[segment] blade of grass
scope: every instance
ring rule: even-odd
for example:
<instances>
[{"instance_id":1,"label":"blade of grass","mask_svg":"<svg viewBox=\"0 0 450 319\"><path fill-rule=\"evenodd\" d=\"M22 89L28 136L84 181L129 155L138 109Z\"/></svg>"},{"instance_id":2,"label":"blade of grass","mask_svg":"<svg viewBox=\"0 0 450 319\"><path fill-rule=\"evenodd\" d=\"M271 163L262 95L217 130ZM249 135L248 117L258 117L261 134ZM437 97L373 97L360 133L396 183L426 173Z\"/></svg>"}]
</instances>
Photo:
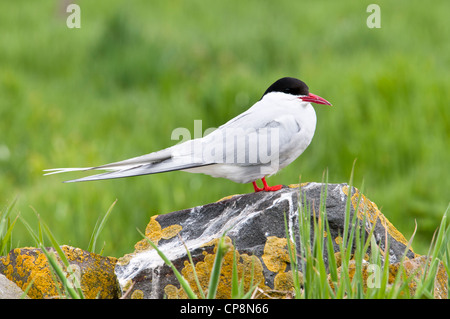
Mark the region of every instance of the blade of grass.
<instances>
[{"instance_id":1,"label":"blade of grass","mask_svg":"<svg viewBox=\"0 0 450 319\"><path fill-rule=\"evenodd\" d=\"M338 281L338 277L337 264L335 255L334 246L332 242L332 238L330 228L328 221L326 221L327 241L328 266L331 281L332 281L334 288L335 289L331 291L331 293L335 298L335 294L336 286Z\"/></svg>"},{"instance_id":2,"label":"blade of grass","mask_svg":"<svg viewBox=\"0 0 450 319\"><path fill-rule=\"evenodd\" d=\"M97 222L94 228L88 247L88 251L93 252L95 252L95 248L98 237L105 225L111 213L113 208L117 202L117 198L111 205L99 224L97 220Z\"/></svg>"},{"instance_id":3,"label":"blade of grass","mask_svg":"<svg viewBox=\"0 0 450 319\"><path fill-rule=\"evenodd\" d=\"M444 264L443 262L446 271L447 277L447 292L449 295L450 281L450 246L448 243L447 246L445 255Z\"/></svg>"},{"instance_id":4,"label":"blade of grass","mask_svg":"<svg viewBox=\"0 0 450 319\"><path fill-rule=\"evenodd\" d=\"M38 218L38 234L35 233L30 225L22 218L20 218L34 240L36 244L41 250L47 258L49 263L51 272L62 282L64 288L68 295L75 299L83 299L84 297L78 277L74 274L66 257L49 228L41 219L36 210L30 206ZM67 279L66 274L62 267L55 258L53 253L49 253L46 249L44 243L43 233L45 233L52 243L53 247L60 258L71 279L76 282L71 282ZM59 291L58 285L56 285L57 290ZM74 285L77 289L73 288Z\"/></svg>"},{"instance_id":5,"label":"blade of grass","mask_svg":"<svg viewBox=\"0 0 450 319\"><path fill-rule=\"evenodd\" d=\"M387 292L387 288L389 284L389 258L384 257L384 261L382 270L381 283L380 288L378 291L377 297L378 299L382 299L386 298ZM389 244L385 247L389 249ZM380 262L382 259L380 255L380 257Z\"/></svg>"},{"instance_id":6,"label":"blade of grass","mask_svg":"<svg viewBox=\"0 0 450 319\"><path fill-rule=\"evenodd\" d=\"M431 256L429 253L429 262L426 262L422 277L419 283L417 288L415 297L419 297L423 295L428 298L433 297L434 295L434 286L435 280L439 267L442 258L445 257L444 255L447 250L448 242L448 238L450 235L450 228L447 221L447 215L450 208L450 204L442 218L439 227L438 227L436 239L434 241L434 235L429 251L431 251Z\"/></svg>"},{"instance_id":7,"label":"blade of grass","mask_svg":"<svg viewBox=\"0 0 450 319\"><path fill-rule=\"evenodd\" d=\"M40 240L39 235L38 235L34 232L32 228L25 219L21 216L19 216L19 217L21 221L27 229L29 233L32 237L35 242L36 247L37 245L38 247L41 242L43 244L42 240Z\"/></svg>"},{"instance_id":8,"label":"blade of grass","mask_svg":"<svg viewBox=\"0 0 450 319\"><path fill-rule=\"evenodd\" d=\"M9 224L7 229L6 233L2 236L0 244L0 256L5 255L10 251L12 239L12 231L19 216L16 216L16 217L13 222Z\"/></svg>"},{"instance_id":9,"label":"blade of grass","mask_svg":"<svg viewBox=\"0 0 450 319\"><path fill-rule=\"evenodd\" d=\"M239 283L238 275L237 262L236 253L236 249L234 249L233 254L232 276L231 281L231 299L237 299L238 297L241 293L241 286ZM243 285L243 280L241 282Z\"/></svg>"},{"instance_id":10,"label":"blade of grass","mask_svg":"<svg viewBox=\"0 0 450 319\"><path fill-rule=\"evenodd\" d=\"M51 242L53 247L57 253L63 264L70 276L75 282L71 283L70 284L75 286L77 292L78 298L84 298L79 279L74 273L66 256L62 250L56 239L53 234L50 230L48 226L41 220L39 222L41 225L44 232ZM69 293L70 293L72 297L72 287L66 287L64 284L65 289L69 289ZM56 272L59 278L61 279L59 270L55 269ZM69 282L65 278L64 283ZM52 262L52 267L56 266ZM43 244L40 245L44 248Z\"/></svg>"},{"instance_id":11,"label":"blade of grass","mask_svg":"<svg viewBox=\"0 0 450 319\"><path fill-rule=\"evenodd\" d=\"M180 284L183 289L186 293L189 299L198 299L197 295L194 292L187 281L176 268L173 264L157 246L147 237L138 229L138 231L141 235L150 245L153 249L155 249L158 254L169 267L171 268Z\"/></svg>"},{"instance_id":12,"label":"blade of grass","mask_svg":"<svg viewBox=\"0 0 450 319\"><path fill-rule=\"evenodd\" d=\"M312 286L308 283L312 282L312 276L313 268L311 254L312 254L311 247L311 240L310 235L311 229L310 225L311 221L310 207L306 199L306 194L303 194L303 200L299 203L298 215L300 250L300 257L301 269L303 273L303 290L299 284L295 286L296 294L295 296L297 299L302 298L308 298L310 295L310 291L313 291ZM302 194L300 189L300 200L302 195ZM296 263L298 258L295 258ZM295 276L299 276L296 273ZM299 283L299 279L296 281Z\"/></svg>"},{"instance_id":13,"label":"blade of grass","mask_svg":"<svg viewBox=\"0 0 450 319\"><path fill-rule=\"evenodd\" d=\"M254 284L254 263L256 256L251 256L251 264L252 262L250 273L250 279L249 290L245 293L245 280L246 276L245 271L245 266L242 273L241 279L239 282L238 273L238 261L236 258L236 248L234 251L234 255L232 269L233 267L232 274L232 283L231 292L232 290L231 299L248 299L253 297L257 290L259 283Z\"/></svg>"},{"instance_id":14,"label":"blade of grass","mask_svg":"<svg viewBox=\"0 0 450 319\"><path fill-rule=\"evenodd\" d=\"M318 222L313 224L315 228L314 235L314 246L318 248L315 254L315 259L317 262L317 268L319 272L319 279L320 287L318 290L320 293L320 298L327 299L334 297L334 292L329 282L329 272L325 263L325 255L329 255L329 248L332 252L331 254L334 261L334 249L331 242L328 242L331 238L331 234L329 231L329 227L327 217L326 204L328 193L328 170L325 170L322 178L322 182L324 186L321 192L319 210L319 218ZM328 268L330 268L330 258L327 258L328 262ZM329 245L331 243L331 249ZM326 240L324 237L325 234Z\"/></svg>"},{"instance_id":15,"label":"blade of grass","mask_svg":"<svg viewBox=\"0 0 450 319\"><path fill-rule=\"evenodd\" d=\"M362 196L358 196L358 201L352 218L350 218L351 213L352 201L353 179L356 160L355 158L352 168L348 184L348 193L346 201L344 217L344 228L341 241L339 243L339 247L341 258L341 267L339 285L338 290L336 294L339 299L346 297L347 298L354 298L354 292L352 288L352 283L348 275L349 271L349 266L352 253L353 242L355 234L355 227L357 212Z\"/></svg>"},{"instance_id":16,"label":"blade of grass","mask_svg":"<svg viewBox=\"0 0 450 319\"><path fill-rule=\"evenodd\" d=\"M226 231L220 238L217 245L216 254L210 278L208 290L207 299L214 299L216 294L219 281L220 277L221 267L223 260L224 256L230 247L225 242L225 237Z\"/></svg>"},{"instance_id":17,"label":"blade of grass","mask_svg":"<svg viewBox=\"0 0 450 319\"><path fill-rule=\"evenodd\" d=\"M441 258L442 253L444 249L445 245L448 240L448 238L444 235L449 232L448 231L447 219L447 215L450 209L450 205L445 212L441 220L439 227L437 238L431 256L435 258Z\"/></svg>"},{"instance_id":18,"label":"blade of grass","mask_svg":"<svg viewBox=\"0 0 450 319\"><path fill-rule=\"evenodd\" d=\"M74 299L84 299L83 294L80 294L80 290L76 289L73 288L73 283L69 282L63 269L57 260L55 254L50 252L41 244L40 247L39 247L46 257L51 267L61 281L64 288L69 295Z\"/></svg>"},{"instance_id":19,"label":"blade of grass","mask_svg":"<svg viewBox=\"0 0 450 319\"><path fill-rule=\"evenodd\" d=\"M405 248L404 252L401 257L399 262L399 266L396 277L393 284L393 288L388 292L388 298L391 299L398 298L402 292L408 296L410 295L409 286L410 282L416 278L416 273L420 270L418 269L407 276L404 266L405 261L407 257L407 254L412 245L413 240L415 236L417 229L417 223L415 223L415 228L412 235ZM386 225L383 226L386 227ZM400 283L401 280L401 285Z\"/></svg>"},{"instance_id":20,"label":"blade of grass","mask_svg":"<svg viewBox=\"0 0 450 319\"><path fill-rule=\"evenodd\" d=\"M34 283L35 279L36 278L32 278L32 279L25 289L24 288L22 295L21 293L20 299L25 299L27 296L29 291Z\"/></svg>"},{"instance_id":21,"label":"blade of grass","mask_svg":"<svg viewBox=\"0 0 450 319\"><path fill-rule=\"evenodd\" d=\"M36 216L38 220L38 232L37 236L36 236L38 240L37 239L37 244L42 243L45 247L44 238L43 232L41 224L41 219L39 214L36 209L32 206L29 206L32 210ZM33 234L35 233L33 232L32 232ZM30 227L29 230L31 229Z\"/></svg>"},{"instance_id":22,"label":"blade of grass","mask_svg":"<svg viewBox=\"0 0 450 319\"><path fill-rule=\"evenodd\" d=\"M253 256L252 259L252 266L250 275L251 275L250 283L248 292L246 294L244 291L244 273L241 280L242 285L242 288L238 297L240 299L246 299L253 298L254 294L256 291L259 284L259 282L255 284L254 283L254 270L255 272L254 265L254 258L258 258Z\"/></svg>"},{"instance_id":23,"label":"blade of grass","mask_svg":"<svg viewBox=\"0 0 450 319\"><path fill-rule=\"evenodd\" d=\"M189 261L191 265L195 281L200 295L202 299L205 299L205 295L199 281L193 260L189 250L187 246L183 240L180 234L178 234L178 236L180 240L183 244L185 248L186 252L188 256Z\"/></svg>"},{"instance_id":24,"label":"blade of grass","mask_svg":"<svg viewBox=\"0 0 450 319\"><path fill-rule=\"evenodd\" d=\"M6 255L12 248L12 231L17 218L17 216L11 224L10 220L10 216L15 205L17 201L17 196L6 208L4 211L0 211L0 255Z\"/></svg>"}]
</instances>

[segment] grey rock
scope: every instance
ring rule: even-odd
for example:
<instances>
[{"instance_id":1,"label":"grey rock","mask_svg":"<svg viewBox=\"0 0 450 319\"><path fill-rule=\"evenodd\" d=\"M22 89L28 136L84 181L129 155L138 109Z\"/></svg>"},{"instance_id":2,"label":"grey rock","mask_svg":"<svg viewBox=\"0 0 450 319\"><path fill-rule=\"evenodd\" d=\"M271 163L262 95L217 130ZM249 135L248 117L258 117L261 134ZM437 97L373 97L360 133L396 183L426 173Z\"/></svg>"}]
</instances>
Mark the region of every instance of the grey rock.
<instances>
[{"instance_id":1,"label":"grey rock","mask_svg":"<svg viewBox=\"0 0 450 319\"><path fill-rule=\"evenodd\" d=\"M238 195L214 203L174 212L163 215L154 216L147 227L146 236L157 243L159 247L185 277L189 276L186 251L179 235L188 248L199 271L211 260L205 256L214 254L214 240L218 238L225 232L240 255L242 263L250 256L256 256L257 264L263 277L261 289L266 290L277 289L277 276L290 268L283 268L288 262L282 248L272 243L282 243L286 236L284 218L287 218L289 233L294 236L299 248L298 207L308 207L312 218L317 217L320 209L321 195L327 185L320 183L308 183L300 187L284 187L278 192L263 192ZM179 284L170 268L164 263L155 250L150 249L144 240L135 245L136 251L118 260L115 271L123 292L130 298L162 298L166 296L172 298L183 297ZM375 227L374 234L378 245L383 251L387 235L390 247L389 256L390 262L397 262L405 251L407 241L381 213L376 206L353 187L351 194L352 201L350 218L356 211L360 224L366 215L366 228ZM325 206L335 252L339 251L338 239L344 233L345 210L349 188L347 184L328 184L326 202ZM229 297L225 282L219 297ZM414 252L410 249L407 253L408 258L414 258ZM280 270L272 265L281 265ZM311 237L314 229L311 224ZM208 274L199 273L200 277ZM271 257L275 263L271 265ZM327 265L325 253L324 259Z\"/></svg>"},{"instance_id":2,"label":"grey rock","mask_svg":"<svg viewBox=\"0 0 450 319\"><path fill-rule=\"evenodd\" d=\"M0 274L4 274L9 279L21 288L25 290L31 284L27 295L33 299L52 298L60 297L60 291L64 291L61 282L54 277L46 256L41 249L32 247L14 248L5 256L0 256ZM78 282L86 299L109 299L118 298L120 293L114 270L117 259L113 257L106 257L74 247L66 245L59 246L67 258L73 274L69 275L65 266L63 269L67 274L68 281L75 286ZM45 250L57 255L55 249L52 247ZM63 265L62 261L57 257L59 264Z\"/></svg>"},{"instance_id":3,"label":"grey rock","mask_svg":"<svg viewBox=\"0 0 450 319\"><path fill-rule=\"evenodd\" d=\"M0 274L0 299L21 299L24 292L13 282L6 278L4 275ZM25 295L23 298L25 299L29 299L29 297Z\"/></svg>"}]
</instances>

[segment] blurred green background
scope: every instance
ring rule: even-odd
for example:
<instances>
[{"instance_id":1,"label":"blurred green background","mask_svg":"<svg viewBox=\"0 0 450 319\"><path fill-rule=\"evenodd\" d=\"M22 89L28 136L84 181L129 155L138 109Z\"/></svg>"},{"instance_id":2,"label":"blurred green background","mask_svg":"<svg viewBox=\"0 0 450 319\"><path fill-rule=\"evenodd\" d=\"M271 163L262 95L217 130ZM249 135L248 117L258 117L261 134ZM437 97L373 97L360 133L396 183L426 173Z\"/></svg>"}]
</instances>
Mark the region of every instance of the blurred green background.
<instances>
[{"instance_id":1,"label":"blurred green background","mask_svg":"<svg viewBox=\"0 0 450 319\"><path fill-rule=\"evenodd\" d=\"M381 29L370 29L366 26L368 1L156 1L77 1L81 9L81 29L69 29L66 25L68 1L1 1L0 9L0 210L17 198L15 209L33 227L37 226L36 210L60 242L86 249L96 221L105 213L114 200L118 201L99 239L105 245L104 254L117 257L133 251L133 245L141 238L136 228L144 230L150 216L210 203L230 194L252 192L252 186L201 175L178 172L98 182L62 184L63 180L84 176L79 173L42 177L45 168L94 166L148 153L175 144L171 139L172 130L183 126L193 132L194 120L203 119L203 129L218 126L245 110L260 98L265 89L281 76L292 76L305 80L312 92L332 101L334 108L317 106L318 124L313 142L299 159L268 180L270 185L297 183L301 174L301 181L321 181L324 170L328 169L330 183L348 182L353 161L357 158L354 181L406 237L412 236L416 219L418 228L413 247L417 253L425 253L433 234L450 200L449 151L450 131L449 104L450 29L448 19L450 4L448 0L420 1L376 1L381 9ZM14 228L13 241L16 246L33 245L32 239L19 221Z\"/></svg>"}]
</instances>

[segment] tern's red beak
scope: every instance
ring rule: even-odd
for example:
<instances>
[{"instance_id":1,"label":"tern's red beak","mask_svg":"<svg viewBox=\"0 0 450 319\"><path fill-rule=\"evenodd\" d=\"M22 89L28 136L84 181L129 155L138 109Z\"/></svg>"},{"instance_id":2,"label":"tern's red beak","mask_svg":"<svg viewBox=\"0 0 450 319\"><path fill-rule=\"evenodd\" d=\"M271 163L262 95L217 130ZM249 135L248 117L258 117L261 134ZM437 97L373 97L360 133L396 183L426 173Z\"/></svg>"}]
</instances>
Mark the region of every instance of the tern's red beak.
<instances>
[{"instance_id":1,"label":"tern's red beak","mask_svg":"<svg viewBox=\"0 0 450 319\"><path fill-rule=\"evenodd\" d=\"M323 98L314 94L310 93L306 96L299 97L302 101L314 103L319 104L329 105L331 106L332 104Z\"/></svg>"}]
</instances>

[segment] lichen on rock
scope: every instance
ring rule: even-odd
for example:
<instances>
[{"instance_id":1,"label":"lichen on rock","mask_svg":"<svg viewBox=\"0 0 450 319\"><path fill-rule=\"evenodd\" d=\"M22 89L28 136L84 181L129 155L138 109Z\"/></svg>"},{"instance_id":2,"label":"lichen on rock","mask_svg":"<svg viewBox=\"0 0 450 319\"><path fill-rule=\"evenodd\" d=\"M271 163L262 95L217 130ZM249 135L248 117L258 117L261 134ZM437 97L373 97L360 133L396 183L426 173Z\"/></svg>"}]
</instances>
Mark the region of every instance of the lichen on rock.
<instances>
[{"instance_id":1,"label":"lichen on rock","mask_svg":"<svg viewBox=\"0 0 450 319\"><path fill-rule=\"evenodd\" d=\"M236 258L236 262L239 282L243 281L244 290L248 292L253 285L257 286L264 290L269 289L264 283L263 267L260 260L255 256L250 256L247 254L240 254L231 243L230 237L225 237L226 242L229 244L229 249L224 257L221 269L219 285L217 291L216 298L221 299L227 299L231 297L231 282L234 258ZM195 279L196 274L203 292L207 291L214 262L216 255L217 246L219 239L215 239L205 244L204 247L207 248L215 247L211 250L205 250L203 254L204 258L195 264L195 273L192 265L186 260L182 269L181 273L188 282L195 293L200 295ZM164 291L169 299L183 299L188 297L182 288L177 288L176 285L169 284L164 287Z\"/></svg>"},{"instance_id":2,"label":"lichen on rock","mask_svg":"<svg viewBox=\"0 0 450 319\"><path fill-rule=\"evenodd\" d=\"M31 247L13 249L8 255L0 258L0 272L24 290L31 285L27 295L34 299L62 297L58 293L64 290L60 281L55 281L49 264L45 255L40 249ZM76 248L64 245L61 248L70 264L72 270L76 270L72 275L77 276L85 298L117 298L120 293L114 272L116 258L112 257L105 257ZM66 272L69 279L71 275L67 270L55 252L54 248L47 249L50 253L54 253L61 266Z\"/></svg>"}]
</instances>

